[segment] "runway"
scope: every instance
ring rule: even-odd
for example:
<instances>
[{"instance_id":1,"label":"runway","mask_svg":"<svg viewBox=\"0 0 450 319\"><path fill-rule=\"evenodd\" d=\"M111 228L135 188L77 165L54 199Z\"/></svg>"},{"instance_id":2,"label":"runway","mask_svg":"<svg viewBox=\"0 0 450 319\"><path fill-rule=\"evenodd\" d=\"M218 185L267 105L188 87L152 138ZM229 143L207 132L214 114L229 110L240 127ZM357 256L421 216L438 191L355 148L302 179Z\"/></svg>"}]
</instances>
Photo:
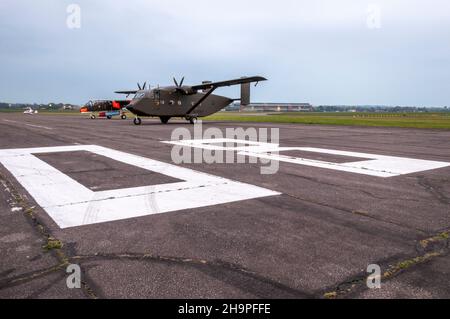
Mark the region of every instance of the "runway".
<instances>
[{"instance_id":1,"label":"runway","mask_svg":"<svg viewBox=\"0 0 450 319\"><path fill-rule=\"evenodd\" d=\"M279 146L285 150L276 175L261 175L261 163L174 164L171 155L174 145L169 144L173 130L180 127L193 131L194 127L181 120L164 126L155 120L145 120L142 126L134 126L131 120L92 120L76 116L0 114L0 254L0 298L328 298L450 298L450 259L448 252L448 234L450 230L450 131L434 130L212 122L203 122L203 129L216 128L223 132L228 128L280 128ZM67 289L67 264L81 265L82 289ZM380 265L383 275L380 289L369 289L366 284L367 266ZM49 238L61 244L61 249L43 250Z\"/></svg>"}]
</instances>

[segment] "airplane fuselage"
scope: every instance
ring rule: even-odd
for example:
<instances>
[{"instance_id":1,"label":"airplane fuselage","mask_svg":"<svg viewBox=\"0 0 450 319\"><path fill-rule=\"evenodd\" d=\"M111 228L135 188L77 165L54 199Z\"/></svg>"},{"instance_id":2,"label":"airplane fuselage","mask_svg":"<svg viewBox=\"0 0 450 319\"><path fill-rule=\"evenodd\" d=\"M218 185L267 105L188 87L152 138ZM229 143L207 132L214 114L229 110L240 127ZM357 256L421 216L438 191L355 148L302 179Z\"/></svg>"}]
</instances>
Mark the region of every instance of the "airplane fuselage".
<instances>
[{"instance_id":1,"label":"airplane fuselage","mask_svg":"<svg viewBox=\"0 0 450 319\"><path fill-rule=\"evenodd\" d=\"M145 90L138 91L132 101L127 107L129 111L138 116L159 117L184 117L188 116L203 117L211 115L218 112L228 106L234 100L229 98L212 94L193 110L192 108L207 94L201 92L186 95L177 91L175 87L167 87L159 89Z\"/></svg>"}]
</instances>

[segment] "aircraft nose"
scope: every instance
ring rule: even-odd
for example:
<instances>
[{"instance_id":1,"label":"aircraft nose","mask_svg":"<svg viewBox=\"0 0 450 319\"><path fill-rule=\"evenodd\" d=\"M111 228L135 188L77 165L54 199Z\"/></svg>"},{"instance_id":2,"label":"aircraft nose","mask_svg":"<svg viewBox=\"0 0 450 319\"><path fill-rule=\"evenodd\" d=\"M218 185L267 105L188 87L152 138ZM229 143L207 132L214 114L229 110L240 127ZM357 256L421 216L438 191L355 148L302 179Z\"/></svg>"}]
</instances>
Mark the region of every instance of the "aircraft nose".
<instances>
[{"instance_id":1,"label":"aircraft nose","mask_svg":"<svg viewBox=\"0 0 450 319\"><path fill-rule=\"evenodd\" d=\"M126 106L127 110L130 110L128 111L133 112L135 110L138 103L138 101L134 100L133 100Z\"/></svg>"}]
</instances>

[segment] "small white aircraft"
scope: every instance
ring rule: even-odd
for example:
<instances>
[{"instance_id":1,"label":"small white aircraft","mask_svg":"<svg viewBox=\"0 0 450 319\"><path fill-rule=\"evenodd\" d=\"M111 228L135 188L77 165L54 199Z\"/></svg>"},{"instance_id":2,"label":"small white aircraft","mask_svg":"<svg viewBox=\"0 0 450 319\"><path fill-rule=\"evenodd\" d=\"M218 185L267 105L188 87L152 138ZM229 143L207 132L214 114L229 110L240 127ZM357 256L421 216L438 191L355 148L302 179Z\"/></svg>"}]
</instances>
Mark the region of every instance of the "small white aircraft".
<instances>
[{"instance_id":1,"label":"small white aircraft","mask_svg":"<svg viewBox=\"0 0 450 319\"><path fill-rule=\"evenodd\" d=\"M38 114L38 110L34 110L30 107L29 107L22 113L25 114L30 114L28 115Z\"/></svg>"}]
</instances>

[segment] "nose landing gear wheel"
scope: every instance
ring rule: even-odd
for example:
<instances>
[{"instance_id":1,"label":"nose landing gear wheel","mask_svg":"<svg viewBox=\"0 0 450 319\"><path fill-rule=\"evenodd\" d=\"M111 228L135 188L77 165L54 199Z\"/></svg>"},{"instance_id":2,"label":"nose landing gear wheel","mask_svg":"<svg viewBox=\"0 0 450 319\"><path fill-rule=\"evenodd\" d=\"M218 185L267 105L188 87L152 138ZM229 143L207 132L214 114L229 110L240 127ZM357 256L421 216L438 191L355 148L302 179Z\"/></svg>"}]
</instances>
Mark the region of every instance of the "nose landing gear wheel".
<instances>
[{"instance_id":1,"label":"nose landing gear wheel","mask_svg":"<svg viewBox=\"0 0 450 319\"><path fill-rule=\"evenodd\" d=\"M141 125L142 124L142 120L139 118L135 118L134 120L134 124L137 125Z\"/></svg>"}]
</instances>

